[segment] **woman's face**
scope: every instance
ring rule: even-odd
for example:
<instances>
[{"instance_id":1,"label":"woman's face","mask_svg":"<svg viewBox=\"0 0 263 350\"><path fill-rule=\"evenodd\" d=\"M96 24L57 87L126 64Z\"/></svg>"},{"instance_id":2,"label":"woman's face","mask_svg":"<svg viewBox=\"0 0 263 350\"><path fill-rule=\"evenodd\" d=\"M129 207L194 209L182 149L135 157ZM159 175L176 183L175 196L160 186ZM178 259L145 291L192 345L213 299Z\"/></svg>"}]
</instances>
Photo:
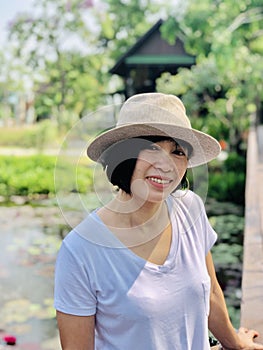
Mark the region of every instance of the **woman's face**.
<instances>
[{"instance_id":1,"label":"woman's face","mask_svg":"<svg viewBox=\"0 0 263 350\"><path fill-rule=\"evenodd\" d=\"M131 191L132 195L149 202L158 202L164 200L172 192L177 188L180 183L182 178L186 171L188 162L187 150L183 148L174 141L166 140L154 143L150 142L148 147L140 151L131 180Z\"/></svg>"}]
</instances>

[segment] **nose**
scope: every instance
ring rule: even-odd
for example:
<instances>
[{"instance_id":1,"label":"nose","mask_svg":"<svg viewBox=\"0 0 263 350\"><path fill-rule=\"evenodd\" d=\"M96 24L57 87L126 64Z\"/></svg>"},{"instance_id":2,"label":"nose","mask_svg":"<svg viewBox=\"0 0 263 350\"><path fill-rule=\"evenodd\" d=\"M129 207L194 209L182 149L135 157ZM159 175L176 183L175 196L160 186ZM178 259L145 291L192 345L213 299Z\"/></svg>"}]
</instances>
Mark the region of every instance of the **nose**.
<instances>
[{"instance_id":1,"label":"nose","mask_svg":"<svg viewBox=\"0 0 263 350\"><path fill-rule=\"evenodd\" d=\"M173 161L169 155L169 154L164 151L161 151L157 156L153 164L155 168L160 170L164 172L171 172L175 170Z\"/></svg>"}]
</instances>

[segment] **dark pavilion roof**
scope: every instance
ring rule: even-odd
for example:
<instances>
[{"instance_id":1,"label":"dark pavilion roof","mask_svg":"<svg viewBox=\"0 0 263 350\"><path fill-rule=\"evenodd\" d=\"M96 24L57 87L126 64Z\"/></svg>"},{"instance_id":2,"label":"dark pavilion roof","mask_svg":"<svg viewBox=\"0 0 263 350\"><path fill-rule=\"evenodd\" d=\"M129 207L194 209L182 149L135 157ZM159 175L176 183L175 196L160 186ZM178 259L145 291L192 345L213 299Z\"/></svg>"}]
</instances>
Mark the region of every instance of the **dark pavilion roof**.
<instances>
[{"instance_id":1,"label":"dark pavilion roof","mask_svg":"<svg viewBox=\"0 0 263 350\"><path fill-rule=\"evenodd\" d=\"M156 68L161 66L166 68L168 72L170 67L174 73L179 67L189 67L195 64L195 57L186 53L183 42L177 37L174 45L170 45L167 41L162 38L160 28L164 21L160 19L157 23L136 42L116 63L110 71L111 74L116 74L123 77L126 77L129 70L133 68L137 68L141 66L146 66Z\"/></svg>"}]
</instances>

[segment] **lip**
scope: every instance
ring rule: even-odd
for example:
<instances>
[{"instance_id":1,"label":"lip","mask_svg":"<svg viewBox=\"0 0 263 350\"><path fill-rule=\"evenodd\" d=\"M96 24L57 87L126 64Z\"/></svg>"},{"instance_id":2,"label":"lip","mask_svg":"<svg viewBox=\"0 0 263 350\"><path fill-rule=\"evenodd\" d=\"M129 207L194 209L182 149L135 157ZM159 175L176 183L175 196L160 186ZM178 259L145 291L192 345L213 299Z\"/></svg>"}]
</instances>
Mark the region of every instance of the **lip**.
<instances>
[{"instance_id":1,"label":"lip","mask_svg":"<svg viewBox=\"0 0 263 350\"><path fill-rule=\"evenodd\" d=\"M156 176L152 175L153 176L147 176L146 179L152 186L156 188L161 189L168 187L169 187L173 180L170 178L160 176Z\"/></svg>"}]
</instances>

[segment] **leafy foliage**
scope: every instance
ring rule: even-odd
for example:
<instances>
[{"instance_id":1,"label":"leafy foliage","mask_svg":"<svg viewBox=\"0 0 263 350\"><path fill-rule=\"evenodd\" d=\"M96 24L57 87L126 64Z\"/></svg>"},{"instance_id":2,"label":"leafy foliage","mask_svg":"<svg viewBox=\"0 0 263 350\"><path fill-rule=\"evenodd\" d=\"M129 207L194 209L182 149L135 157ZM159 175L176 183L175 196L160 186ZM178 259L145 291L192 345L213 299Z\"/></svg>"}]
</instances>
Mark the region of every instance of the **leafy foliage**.
<instances>
[{"instance_id":1,"label":"leafy foliage","mask_svg":"<svg viewBox=\"0 0 263 350\"><path fill-rule=\"evenodd\" d=\"M87 15L91 18L93 10L91 1L64 1L60 0L55 2L48 0L43 0L35 3L36 11L32 14L23 14L18 16L10 27L9 38L13 45L12 54L20 64L31 68L30 78L34 85L36 111L38 118L55 117L59 120L65 109L74 116L80 117L104 101L106 72L103 67L107 61L107 57L99 52L94 42L97 34L87 20Z\"/></svg>"},{"instance_id":2,"label":"leafy foliage","mask_svg":"<svg viewBox=\"0 0 263 350\"><path fill-rule=\"evenodd\" d=\"M263 7L259 0L248 1L244 0L237 2L233 0L227 0L222 2L206 0L201 2L191 1L184 17L179 21L174 17L170 17L163 27L163 35L171 42L174 37L174 32L183 38L188 52L197 56L197 63L191 70L181 69L178 75L174 76L167 74L160 78L157 85L157 90L181 95L194 124L198 123L201 130L210 132L219 139L224 138L229 142L230 150L240 152L240 144L249 125L249 114L258 111L263 100L262 87L262 51Z\"/></svg>"},{"instance_id":3,"label":"leafy foliage","mask_svg":"<svg viewBox=\"0 0 263 350\"><path fill-rule=\"evenodd\" d=\"M54 185L54 171L56 163L56 156L50 156L42 155L29 156L15 156L11 157L7 156L0 156L0 195L8 199L11 195L33 196L45 194L44 195L54 196L56 189ZM78 166L77 187L68 188L68 191L77 191L85 194L91 187L92 181L92 170L83 165ZM63 176L67 177L67 170L72 168L71 164L65 163L64 168L65 172Z\"/></svg>"},{"instance_id":4,"label":"leafy foliage","mask_svg":"<svg viewBox=\"0 0 263 350\"><path fill-rule=\"evenodd\" d=\"M23 127L9 128L0 128L0 146L5 147L14 147L31 148L35 148L41 150L47 146L51 147L56 145L58 138L58 132L56 123L49 120L45 120L40 123L33 125Z\"/></svg>"},{"instance_id":5,"label":"leafy foliage","mask_svg":"<svg viewBox=\"0 0 263 350\"><path fill-rule=\"evenodd\" d=\"M135 0L126 1L116 0L109 0L104 2L105 8L105 12L98 17L101 25L100 29L99 44L108 49L108 52L113 59L117 59L127 51L135 42L142 35L149 29L149 17L154 16L152 15L160 10L160 5L156 5L153 1L145 0L147 1Z\"/></svg>"},{"instance_id":6,"label":"leafy foliage","mask_svg":"<svg viewBox=\"0 0 263 350\"><path fill-rule=\"evenodd\" d=\"M241 205L245 205L245 197L244 195L245 191L246 169L246 159L244 156L234 153L230 153L227 159L223 163L219 164L216 162L211 163L211 171L209 175L209 196L219 201L232 202Z\"/></svg>"},{"instance_id":7,"label":"leafy foliage","mask_svg":"<svg viewBox=\"0 0 263 350\"><path fill-rule=\"evenodd\" d=\"M9 65L5 80L10 88L20 89L25 76L29 77L34 83L37 113L40 119L47 116L59 119L65 110L75 118L83 115L106 101L105 96L108 92L118 89L120 84L107 74L114 61L126 52L136 40L150 28L151 24L161 17L167 18L162 30L164 38L173 45L177 36L183 39L188 52L197 56L197 65L190 71L182 69L176 77L165 75L158 83L158 90L183 95L190 115L196 120L202 119L202 129L208 129L229 140L231 150L238 149L244 131L248 125L248 115L257 109L262 100L262 71L261 58L263 46L262 39L262 5L260 0L242 0L238 2L234 0L217 1L207 0L201 2L178 0L177 4L135 0L123 1L117 0L101 1L98 5L89 0L59 0L55 2L50 0L35 1L35 14L22 14L16 18L10 26L9 38L13 48L10 54L14 59L8 60ZM14 69L17 77L13 78Z\"/></svg>"}]
</instances>

